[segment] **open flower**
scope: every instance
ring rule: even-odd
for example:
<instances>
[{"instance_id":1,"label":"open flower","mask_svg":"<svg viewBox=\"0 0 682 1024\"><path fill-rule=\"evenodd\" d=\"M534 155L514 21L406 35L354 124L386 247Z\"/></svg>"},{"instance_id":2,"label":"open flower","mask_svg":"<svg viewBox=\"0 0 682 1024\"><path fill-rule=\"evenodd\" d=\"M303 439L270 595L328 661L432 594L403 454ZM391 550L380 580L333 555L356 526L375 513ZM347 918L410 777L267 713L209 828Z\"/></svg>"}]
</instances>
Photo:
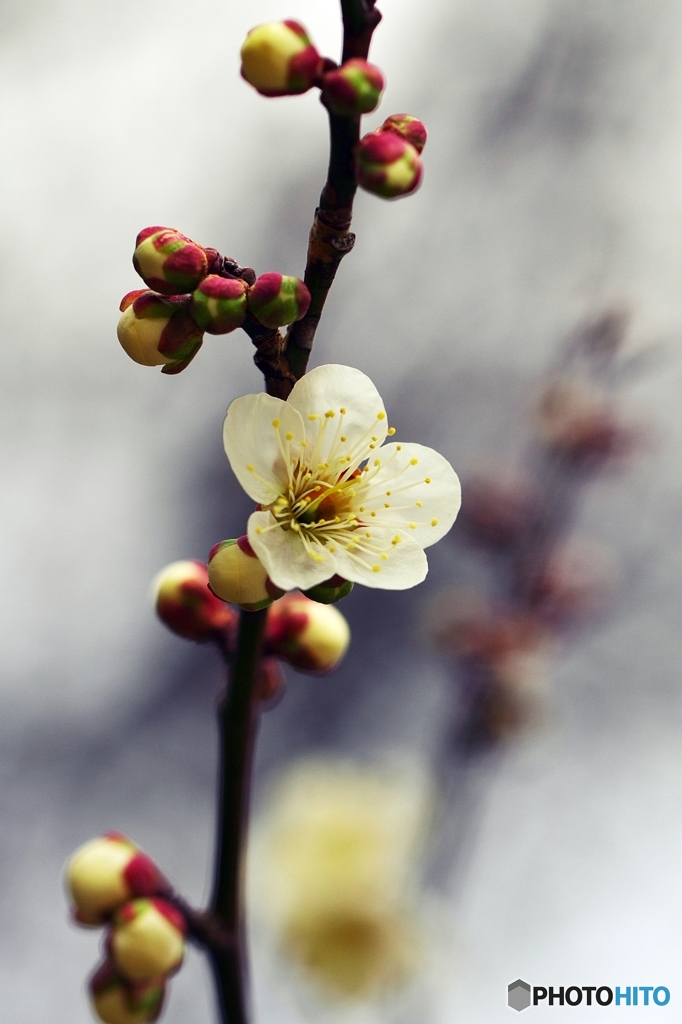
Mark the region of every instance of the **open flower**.
<instances>
[{"instance_id":1,"label":"open flower","mask_svg":"<svg viewBox=\"0 0 682 1024\"><path fill-rule=\"evenodd\" d=\"M310 588L335 575L379 589L406 589L423 581L429 568L423 549L439 540L451 528L461 504L459 479L446 459L431 449L417 444L383 443L395 431L388 426L384 405L373 383L362 372L346 366L326 365L316 368L296 383L286 402L264 393L240 397L230 405L224 427L225 451L239 482L261 508L249 517L247 538L274 584L284 590Z\"/></svg>"}]
</instances>

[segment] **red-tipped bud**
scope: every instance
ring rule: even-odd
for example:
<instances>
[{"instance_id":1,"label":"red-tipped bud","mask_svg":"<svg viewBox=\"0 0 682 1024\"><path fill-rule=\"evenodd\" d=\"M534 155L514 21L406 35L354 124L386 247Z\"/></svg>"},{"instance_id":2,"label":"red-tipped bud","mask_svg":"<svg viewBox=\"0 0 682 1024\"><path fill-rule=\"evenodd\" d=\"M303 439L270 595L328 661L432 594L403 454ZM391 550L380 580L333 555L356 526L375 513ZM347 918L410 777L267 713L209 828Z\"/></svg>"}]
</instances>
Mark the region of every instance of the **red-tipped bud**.
<instances>
[{"instance_id":1,"label":"red-tipped bud","mask_svg":"<svg viewBox=\"0 0 682 1024\"><path fill-rule=\"evenodd\" d=\"M237 539L231 539L216 544L209 554L208 567L209 584L213 592L222 599L250 611L259 610L269 606L283 592L272 584L265 569L253 551L247 537L243 536Z\"/></svg>"},{"instance_id":2,"label":"red-tipped bud","mask_svg":"<svg viewBox=\"0 0 682 1024\"><path fill-rule=\"evenodd\" d=\"M208 261L204 249L174 229L157 227L143 229L137 237L133 265L148 287L164 295L176 295L193 291L208 271Z\"/></svg>"},{"instance_id":3,"label":"red-tipped bud","mask_svg":"<svg viewBox=\"0 0 682 1024\"><path fill-rule=\"evenodd\" d=\"M349 595L354 586L353 582L349 581L338 575L335 576L304 592L306 597L321 604L332 604L337 602Z\"/></svg>"},{"instance_id":4,"label":"red-tipped bud","mask_svg":"<svg viewBox=\"0 0 682 1024\"><path fill-rule=\"evenodd\" d=\"M186 301L171 300L146 289L140 293L128 293L120 304L123 311L118 323L117 332L119 342L131 359L144 366L163 366L163 372L177 372L185 367L198 351L203 341L203 333L188 313ZM130 301L131 295L135 295L134 300Z\"/></svg>"},{"instance_id":5,"label":"red-tipped bud","mask_svg":"<svg viewBox=\"0 0 682 1024\"><path fill-rule=\"evenodd\" d=\"M165 992L165 984L160 978L144 983L132 984L120 976L113 964L108 961L101 965L89 981L89 989L93 1008L98 1018L106 1024L151 1024L158 1019L162 1008Z\"/></svg>"},{"instance_id":6,"label":"red-tipped bud","mask_svg":"<svg viewBox=\"0 0 682 1024\"><path fill-rule=\"evenodd\" d=\"M266 649L301 671L321 673L329 672L338 665L346 651L350 640L350 629L344 616L334 607L313 601L300 594L288 594L274 604L268 614L265 639Z\"/></svg>"},{"instance_id":7,"label":"red-tipped bud","mask_svg":"<svg viewBox=\"0 0 682 1024\"><path fill-rule=\"evenodd\" d=\"M157 615L166 626L181 637L196 641L203 641L213 638L216 633L233 632L236 628L238 616L234 609L217 597L209 588L209 578L207 565L195 559L171 563L159 572L152 583L152 593Z\"/></svg>"},{"instance_id":8,"label":"red-tipped bud","mask_svg":"<svg viewBox=\"0 0 682 1024\"><path fill-rule=\"evenodd\" d=\"M378 131L391 131L400 135L414 147L420 155L423 150L427 140L427 131L424 125L420 120L413 116L408 114L396 114L388 117Z\"/></svg>"},{"instance_id":9,"label":"red-tipped bud","mask_svg":"<svg viewBox=\"0 0 682 1024\"><path fill-rule=\"evenodd\" d=\"M360 58L353 58L344 63L341 67L324 75L322 85L322 96L328 108L334 113L341 116L354 117L371 112L378 106L385 84L384 78L379 68Z\"/></svg>"},{"instance_id":10,"label":"red-tipped bud","mask_svg":"<svg viewBox=\"0 0 682 1024\"><path fill-rule=\"evenodd\" d=\"M72 856L66 866L66 884L72 900L74 919L80 924L94 926L105 923L118 906L138 896L148 896L168 891L168 884L152 860L126 837L118 833L109 833L83 845Z\"/></svg>"},{"instance_id":11,"label":"red-tipped bud","mask_svg":"<svg viewBox=\"0 0 682 1024\"><path fill-rule=\"evenodd\" d=\"M304 282L294 276L284 276L275 272L269 272L260 276L248 293L248 310L260 323L269 328L275 328L286 325L303 318L307 312L311 301L310 293Z\"/></svg>"},{"instance_id":12,"label":"red-tipped bud","mask_svg":"<svg viewBox=\"0 0 682 1024\"><path fill-rule=\"evenodd\" d=\"M190 311L192 318L202 329L211 334L217 335L229 333L240 327L244 321L247 313L247 301L248 285L241 279L224 278L217 275L208 275L201 283L192 296Z\"/></svg>"},{"instance_id":13,"label":"red-tipped bud","mask_svg":"<svg viewBox=\"0 0 682 1024\"><path fill-rule=\"evenodd\" d=\"M319 77L322 66L322 60L303 27L297 21L288 20L280 22L273 22L258 26L250 31L241 49L241 76L261 94L270 97L304 93L313 86Z\"/></svg>"},{"instance_id":14,"label":"red-tipped bud","mask_svg":"<svg viewBox=\"0 0 682 1024\"><path fill-rule=\"evenodd\" d=\"M356 172L358 183L363 189L383 198L394 199L410 194L416 190L421 183L423 172L421 160L417 150L399 134L393 131L378 131L365 136L359 143L356 150Z\"/></svg>"},{"instance_id":15,"label":"red-tipped bud","mask_svg":"<svg viewBox=\"0 0 682 1024\"><path fill-rule=\"evenodd\" d=\"M125 904L116 912L107 943L109 955L117 970L126 978L134 982L145 982L174 973L181 966L184 956L186 925L184 918L174 906L165 900L157 898L135 900Z\"/></svg>"}]
</instances>

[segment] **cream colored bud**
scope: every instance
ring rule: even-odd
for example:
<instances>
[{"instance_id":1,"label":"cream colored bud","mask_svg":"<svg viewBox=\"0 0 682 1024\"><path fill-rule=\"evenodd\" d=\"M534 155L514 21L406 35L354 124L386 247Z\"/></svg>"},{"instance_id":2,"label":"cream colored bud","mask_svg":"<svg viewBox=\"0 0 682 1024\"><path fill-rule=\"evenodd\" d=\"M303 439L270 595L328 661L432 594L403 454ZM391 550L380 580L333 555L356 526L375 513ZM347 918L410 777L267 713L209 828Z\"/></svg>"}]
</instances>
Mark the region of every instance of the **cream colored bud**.
<instances>
[{"instance_id":1,"label":"cream colored bud","mask_svg":"<svg viewBox=\"0 0 682 1024\"><path fill-rule=\"evenodd\" d=\"M131 890L125 876L126 869L137 852L137 848L123 837L103 836L86 843L73 854L66 867L66 882L74 904L78 921L83 924L100 925L113 910L131 897Z\"/></svg>"},{"instance_id":2,"label":"cream colored bud","mask_svg":"<svg viewBox=\"0 0 682 1024\"><path fill-rule=\"evenodd\" d=\"M252 550L247 538L245 536L235 540L228 540L215 545L209 555L208 568L209 584L213 592L223 600L249 610L258 610L268 606L282 592L273 587L263 566Z\"/></svg>"},{"instance_id":3,"label":"cream colored bud","mask_svg":"<svg viewBox=\"0 0 682 1024\"><path fill-rule=\"evenodd\" d=\"M289 594L274 604L270 610L266 631L266 646L273 653L302 671L327 672L336 667L347 650L350 640L350 630L346 619L334 606L321 604L300 594Z\"/></svg>"},{"instance_id":4,"label":"cream colored bud","mask_svg":"<svg viewBox=\"0 0 682 1024\"><path fill-rule=\"evenodd\" d=\"M109 951L113 962L123 975L135 982L141 982L172 973L180 967L184 956L184 922L180 914L171 904L159 899L141 899L125 904L115 915L114 924L109 941Z\"/></svg>"},{"instance_id":5,"label":"cream colored bud","mask_svg":"<svg viewBox=\"0 0 682 1024\"><path fill-rule=\"evenodd\" d=\"M139 364L149 366L163 365L173 362L173 358L165 355L158 350L161 336L170 319L150 318L142 319L137 316L132 305L124 311L119 320L117 330L118 340L129 357Z\"/></svg>"}]
</instances>

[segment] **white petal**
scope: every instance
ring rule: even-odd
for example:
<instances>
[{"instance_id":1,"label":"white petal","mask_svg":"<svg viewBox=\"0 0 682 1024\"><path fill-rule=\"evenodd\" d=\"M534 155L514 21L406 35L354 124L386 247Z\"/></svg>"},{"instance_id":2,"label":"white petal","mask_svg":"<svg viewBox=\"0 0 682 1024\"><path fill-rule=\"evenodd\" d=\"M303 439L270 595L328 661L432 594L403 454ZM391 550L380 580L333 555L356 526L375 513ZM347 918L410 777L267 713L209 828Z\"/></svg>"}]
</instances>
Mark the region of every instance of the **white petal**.
<instances>
[{"instance_id":1,"label":"white petal","mask_svg":"<svg viewBox=\"0 0 682 1024\"><path fill-rule=\"evenodd\" d=\"M241 485L251 498L264 505L272 504L286 488L288 482L287 467L282 454L282 446L287 449L286 433L294 434L292 446L296 452L303 437L303 423L298 412L280 399L261 393L254 395L246 395L236 399L229 407L223 429L224 447L232 468ZM272 423L278 421L281 425L276 428Z\"/></svg>"},{"instance_id":2,"label":"white petal","mask_svg":"<svg viewBox=\"0 0 682 1024\"><path fill-rule=\"evenodd\" d=\"M296 383L287 402L301 413L305 427L308 452L312 455L321 430L325 432L317 450L316 463L324 463L345 455L355 454L354 465L373 454L370 445L379 446L387 435L388 425L384 404L375 386L365 374L354 368L336 364L327 364L313 369Z\"/></svg>"},{"instance_id":3,"label":"white petal","mask_svg":"<svg viewBox=\"0 0 682 1024\"><path fill-rule=\"evenodd\" d=\"M277 522L269 511L261 511L252 513L248 522L248 537L253 549L266 569L270 578L274 584L284 590L297 588L305 590L322 582L337 573L335 557L322 545L315 544L315 553L321 561L312 558L298 533L292 530L285 530L281 527L267 529Z\"/></svg>"},{"instance_id":4,"label":"white petal","mask_svg":"<svg viewBox=\"0 0 682 1024\"><path fill-rule=\"evenodd\" d=\"M369 491L362 496L365 518L373 510L376 514L372 519L379 525L392 526L407 533L423 547L427 547L441 539L450 529L455 520L461 504L461 489L458 477L448 461L433 449L417 444L408 443L400 445L392 443L384 446L378 454L382 464L375 477L370 473Z\"/></svg>"},{"instance_id":5,"label":"white petal","mask_svg":"<svg viewBox=\"0 0 682 1024\"><path fill-rule=\"evenodd\" d=\"M411 537L393 530L372 528L368 530L370 538L363 537L364 531L358 531L358 546L352 553L340 546L335 554L338 574L345 578L372 588L392 590L408 589L422 582L428 571L428 564L422 546ZM375 550L362 550L364 540Z\"/></svg>"}]
</instances>

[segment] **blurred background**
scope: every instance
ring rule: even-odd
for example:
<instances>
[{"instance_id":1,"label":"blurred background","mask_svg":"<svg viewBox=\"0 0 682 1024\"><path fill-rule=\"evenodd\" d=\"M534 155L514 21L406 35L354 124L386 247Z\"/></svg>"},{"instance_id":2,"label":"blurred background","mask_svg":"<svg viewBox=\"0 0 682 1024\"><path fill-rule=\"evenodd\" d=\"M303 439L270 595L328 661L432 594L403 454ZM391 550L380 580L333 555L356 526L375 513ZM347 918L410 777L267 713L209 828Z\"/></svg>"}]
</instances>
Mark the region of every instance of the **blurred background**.
<instances>
[{"instance_id":1,"label":"blurred background","mask_svg":"<svg viewBox=\"0 0 682 1024\"><path fill-rule=\"evenodd\" d=\"M520 976L534 985L667 985L673 997L657 1014L675 1020L682 928L682 743L680 676L682 593L682 362L682 3L678 0L430 0L386 0L371 57L387 75L388 90L367 131L393 112L414 112L429 127L425 182L417 196L393 205L360 193L354 226L359 242L340 270L315 346L314 362L348 362L372 376L402 437L439 448L463 475L521 458L541 383L575 326L614 307L631 310L630 350L657 345L657 361L628 382L628 401L654 437L624 474L597 477L581 496L578 529L613 550L620 579L608 620L572 639L551 660L552 711L538 728L468 772L467 797L451 802L452 866L416 900L427 951L406 1000L321 1004L292 983L261 926L254 925L258 1023L316 1020L492 1023L507 1018L506 985ZM0 170L2 330L0 624L0 1020L83 1024L91 1018L82 986L97 958L95 937L69 925L60 881L63 861L78 844L109 828L125 831L154 856L191 901L206 898L212 850L215 703L223 679L217 656L166 634L148 604L149 581L165 562L206 556L215 541L241 533L250 506L233 481L221 444L221 421L232 398L262 387L244 334L209 339L187 372L171 378L128 361L114 338L120 297L139 284L130 263L136 232L148 224L168 224L262 272L302 273L307 233L325 172L328 125L315 95L266 102L238 78L239 45L250 26L283 16L301 19L322 51L337 56L341 26L336 2L188 0L0 0L0 111L4 156ZM353 646L339 672L323 680L289 674L287 698L264 717L257 766L257 806L298 758L329 756L387 767L396 752L414 782L440 749L456 696L450 666L427 641L430 602L441 588L475 583L480 570L463 558L459 526L429 554L431 572L423 588L395 595L357 590L340 606L353 628ZM172 985L167 1024L215 1019L204 958L194 952Z\"/></svg>"}]
</instances>

